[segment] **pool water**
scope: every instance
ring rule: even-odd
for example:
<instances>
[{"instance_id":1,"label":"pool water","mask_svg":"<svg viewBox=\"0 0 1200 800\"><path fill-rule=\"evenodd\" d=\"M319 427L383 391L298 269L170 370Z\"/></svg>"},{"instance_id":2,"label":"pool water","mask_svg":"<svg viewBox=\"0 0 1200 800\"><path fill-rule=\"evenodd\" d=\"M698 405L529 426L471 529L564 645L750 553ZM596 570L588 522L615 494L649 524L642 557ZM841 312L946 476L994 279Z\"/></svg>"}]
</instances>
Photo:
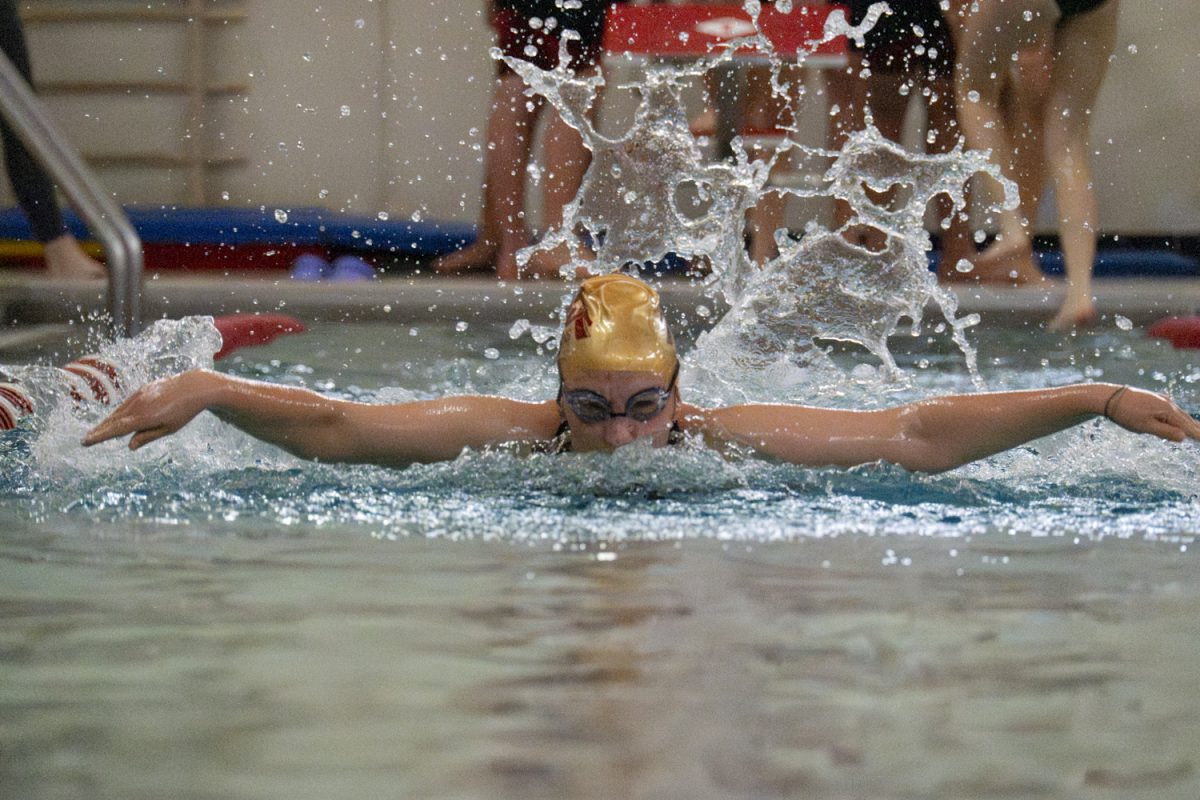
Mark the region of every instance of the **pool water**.
<instances>
[{"instance_id":1,"label":"pool water","mask_svg":"<svg viewBox=\"0 0 1200 800\"><path fill-rule=\"evenodd\" d=\"M1195 532L1200 529L1196 446L1163 444L1098 421L941 476L920 476L882 465L849 470L814 470L720 457L699 447L526 457L500 450L403 470L305 464L202 416L177 436L132 455L116 444L83 451L74 444L100 412L61 407L0 442L0 797L449 797L1192 798L1200 795L1200 705L1191 686L1200 662ZM391 325L323 325L222 362L227 371L378 401L402 400L464 390L542 399L555 391L548 340L503 323L447 321ZM1170 391L1186 409L1200 410L1198 359L1107 321L1092 332L1063 338L1025 329L975 329L982 377L994 390L1099 379ZM961 353L938 339L898 337L892 349L909 382L890 394L857 367L872 360L860 350L836 349L832 357L854 378L816 397L802 372L717 382L692 357L706 345L685 334L684 391L703 403L754 399L873 405L973 387ZM177 340L131 346L122 363L139 376L204 358Z\"/></svg>"}]
</instances>

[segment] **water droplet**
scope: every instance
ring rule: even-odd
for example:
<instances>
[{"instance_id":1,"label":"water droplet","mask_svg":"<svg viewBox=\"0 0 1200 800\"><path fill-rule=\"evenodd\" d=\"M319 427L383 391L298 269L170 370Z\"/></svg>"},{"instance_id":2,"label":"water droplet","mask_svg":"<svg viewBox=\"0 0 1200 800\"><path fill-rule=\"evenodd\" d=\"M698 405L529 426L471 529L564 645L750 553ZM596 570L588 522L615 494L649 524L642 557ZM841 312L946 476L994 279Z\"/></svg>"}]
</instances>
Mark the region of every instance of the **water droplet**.
<instances>
[{"instance_id":1,"label":"water droplet","mask_svg":"<svg viewBox=\"0 0 1200 800\"><path fill-rule=\"evenodd\" d=\"M493 347L487 347L483 352L484 358L491 360L495 360L499 358L500 354L498 349Z\"/></svg>"},{"instance_id":2,"label":"water droplet","mask_svg":"<svg viewBox=\"0 0 1200 800\"><path fill-rule=\"evenodd\" d=\"M302 56L302 61L309 63L313 61L313 55L309 52L305 52Z\"/></svg>"},{"instance_id":3,"label":"water droplet","mask_svg":"<svg viewBox=\"0 0 1200 800\"><path fill-rule=\"evenodd\" d=\"M530 329L531 325L530 320L521 318L515 321L508 331L509 338L514 340L519 338L526 333Z\"/></svg>"},{"instance_id":4,"label":"water droplet","mask_svg":"<svg viewBox=\"0 0 1200 800\"><path fill-rule=\"evenodd\" d=\"M973 103L978 103L980 99L980 95L978 91L974 90L970 90L967 95L969 101Z\"/></svg>"},{"instance_id":5,"label":"water droplet","mask_svg":"<svg viewBox=\"0 0 1200 800\"><path fill-rule=\"evenodd\" d=\"M974 265L968 260L964 258L958 260L955 266L956 271L960 273L969 273L974 269Z\"/></svg>"},{"instance_id":6,"label":"water droplet","mask_svg":"<svg viewBox=\"0 0 1200 800\"><path fill-rule=\"evenodd\" d=\"M377 213L377 218L381 221L387 221L389 218L389 213L385 211L381 211Z\"/></svg>"},{"instance_id":7,"label":"water droplet","mask_svg":"<svg viewBox=\"0 0 1200 800\"><path fill-rule=\"evenodd\" d=\"M455 325L455 330L458 332L465 332L468 328L470 324L465 321L459 320Z\"/></svg>"},{"instance_id":8,"label":"water droplet","mask_svg":"<svg viewBox=\"0 0 1200 800\"><path fill-rule=\"evenodd\" d=\"M227 202L230 198L230 193L227 191L222 191L221 194L221 199Z\"/></svg>"},{"instance_id":9,"label":"water droplet","mask_svg":"<svg viewBox=\"0 0 1200 800\"><path fill-rule=\"evenodd\" d=\"M351 114L351 110L350 106L346 105L342 105L340 108L340 116L344 118L345 117L349 117Z\"/></svg>"},{"instance_id":10,"label":"water droplet","mask_svg":"<svg viewBox=\"0 0 1200 800\"><path fill-rule=\"evenodd\" d=\"M274 217L276 221L282 224L288 222L288 215L286 211L282 209L276 209L274 212Z\"/></svg>"},{"instance_id":11,"label":"water droplet","mask_svg":"<svg viewBox=\"0 0 1200 800\"><path fill-rule=\"evenodd\" d=\"M1126 317L1119 314L1115 316L1115 322L1118 328L1124 331L1130 331L1133 327L1133 321Z\"/></svg>"},{"instance_id":12,"label":"water droplet","mask_svg":"<svg viewBox=\"0 0 1200 800\"><path fill-rule=\"evenodd\" d=\"M1138 50L1136 44L1131 44L1127 46L1127 51L1132 55L1137 54Z\"/></svg>"},{"instance_id":13,"label":"water droplet","mask_svg":"<svg viewBox=\"0 0 1200 800\"><path fill-rule=\"evenodd\" d=\"M362 30L365 26L365 20L360 18L355 20L355 28Z\"/></svg>"}]
</instances>

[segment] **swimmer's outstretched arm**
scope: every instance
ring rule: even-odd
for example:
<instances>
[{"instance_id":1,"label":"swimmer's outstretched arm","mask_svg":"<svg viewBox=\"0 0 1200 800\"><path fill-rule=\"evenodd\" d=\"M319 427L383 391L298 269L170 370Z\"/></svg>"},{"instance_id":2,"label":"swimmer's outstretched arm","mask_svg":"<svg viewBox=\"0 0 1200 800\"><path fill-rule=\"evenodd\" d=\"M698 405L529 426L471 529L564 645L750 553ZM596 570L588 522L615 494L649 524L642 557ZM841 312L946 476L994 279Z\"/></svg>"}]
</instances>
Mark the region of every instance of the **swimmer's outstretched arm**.
<instances>
[{"instance_id":1,"label":"swimmer's outstretched arm","mask_svg":"<svg viewBox=\"0 0 1200 800\"><path fill-rule=\"evenodd\" d=\"M366 463L393 466L454 459L467 447L477 448L509 442L546 440L552 438L560 417L554 402L529 403L499 397L467 396L389 405L372 405L329 398L308 390L243 379L207 370L193 370L143 386L83 438L85 446L132 434L129 445L132 450L177 431L206 409L225 421L262 440L278 446L299 457L329 462Z\"/></svg>"},{"instance_id":2,"label":"swimmer's outstretched arm","mask_svg":"<svg viewBox=\"0 0 1200 800\"><path fill-rule=\"evenodd\" d=\"M998 453L1105 414L1124 428L1178 442L1200 438L1200 424L1166 398L1153 393L1111 384L1081 384L1051 389L948 396L877 411L853 411L778 404L751 404L711 410L689 409L684 416L685 429L702 431L711 441L748 446L760 454L793 463L812 466L852 466L884 460L918 472L941 472Z\"/></svg>"}]
</instances>

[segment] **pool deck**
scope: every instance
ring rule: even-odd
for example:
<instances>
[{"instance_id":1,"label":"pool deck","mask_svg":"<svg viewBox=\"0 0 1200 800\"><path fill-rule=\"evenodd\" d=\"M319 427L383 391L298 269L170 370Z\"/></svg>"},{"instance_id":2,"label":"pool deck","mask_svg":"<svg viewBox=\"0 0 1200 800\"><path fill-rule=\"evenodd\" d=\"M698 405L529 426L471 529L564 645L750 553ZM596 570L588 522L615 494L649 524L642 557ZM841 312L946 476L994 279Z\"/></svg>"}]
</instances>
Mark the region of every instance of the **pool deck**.
<instances>
[{"instance_id":1,"label":"pool deck","mask_svg":"<svg viewBox=\"0 0 1200 800\"><path fill-rule=\"evenodd\" d=\"M270 277L181 276L148 274L142 299L143 321L167 317L262 312L283 312L307 321L392 321L400 323L432 319L508 320L546 315L559 305L566 285L551 281L502 284L487 276L451 278L412 274L359 283L299 283L274 273ZM106 309L106 285L98 281L52 281L29 274L0 274L0 348L16 337L33 335L33 328L91 319ZM1097 279L1094 290L1101 313L1111 320L1117 313L1142 326L1165 316L1195 313L1200 307L1200 278L1138 279ZM1051 317L1062 293L1061 285L1050 290L964 285L951 287L959 302L960 313L979 313L984 320L1007 325L1040 323ZM682 279L667 278L661 283L664 302L671 308L690 310L703 300L703 287Z\"/></svg>"}]
</instances>

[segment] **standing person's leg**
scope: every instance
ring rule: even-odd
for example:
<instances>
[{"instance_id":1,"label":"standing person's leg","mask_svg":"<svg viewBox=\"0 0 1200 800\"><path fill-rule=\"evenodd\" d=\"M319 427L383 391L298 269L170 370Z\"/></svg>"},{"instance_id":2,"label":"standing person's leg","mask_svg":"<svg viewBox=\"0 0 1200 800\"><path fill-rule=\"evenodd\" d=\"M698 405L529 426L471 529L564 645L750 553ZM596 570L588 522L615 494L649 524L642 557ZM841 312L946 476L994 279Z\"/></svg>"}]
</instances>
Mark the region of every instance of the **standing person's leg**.
<instances>
[{"instance_id":1,"label":"standing person's leg","mask_svg":"<svg viewBox=\"0 0 1200 800\"><path fill-rule=\"evenodd\" d=\"M1001 75L1008 67L1014 54L1050 33L1060 16L1055 0L1028 0L1024 2L984 2L973 4L963 16L951 15L956 25L957 61L955 71L955 97L959 121L970 148L991 151L993 160L1011 180L1013 144L1000 107ZM976 259L976 278L986 281L1020 284L1042 280L1042 276L1033 259L1032 241L1024 225L1023 209L1001 209L998 216L999 239Z\"/></svg>"},{"instance_id":2,"label":"standing person's leg","mask_svg":"<svg viewBox=\"0 0 1200 800\"><path fill-rule=\"evenodd\" d=\"M792 88L789 98L778 97L772 92L770 71L765 68L753 68L748 71L745 97L744 124L747 131L774 132L796 123L795 117L800 101L800 89L804 80L804 72L799 68L783 67L781 76ZM760 265L778 256L778 251L774 238L777 230L785 226L786 196L766 187L755 206L748 210L746 217L750 260ZM778 146L764 145L750 148L752 158L767 160ZM776 163L776 169L786 169L791 155L785 152Z\"/></svg>"},{"instance_id":3,"label":"standing person's leg","mask_svg":"<svg viewBox=\"0 0 1200 800\"><path fill-rule=\"evenodd\" d=\"M885 138L898 143L902 140L905 118L912 93L901 94L901 86L911 85L911 79L905 72L897 70L883 70L871 64L868 56L869 77L861 78L857 95L858 113L863 125L869 120ZM878 253L887 247L888 235L878 228L864 224L853 226L851 241ZM893 208L896 192L892 190L877 192L867 187L864 194L872 202L880 207Z\"/></svg>"},{"instance_id":4,"label":"standing person's leg","mask_svg":"<svg viewBox=\"0 0 1200 800\"><path fill-rule=\"evenodd\" d=\"M1055 61L1046 124L1046 151L1055 186L1059 221L1059 231L1067 274L1067 293L1062 307L1051 323L1052 328L1060 329L1093 322L1097 315L1091 289L1092 271L1095 257L1098 215L1089 160L1090 115L1105 76L1109 57L1115 47L1118 1L1111 0L1098 9L1064 20L1054 34Z\"/></svg>"},{"instance_id":5,"label":"standing person's leg","mask_svg":"<svg viewBox=\"0 0 1200 800\"><path fill-rule=\"evenodd\" d=\"M1001 97L1001 107L1013 149L1013 161L1011 173L1018 186L1022 212L1027 222L1027 229L1032 232L1047 178L1044 138L1046 104L1049 97L1054 62L1051 41L1047 39L1020 51L1016 60L1003 76L1005 82Z\"/></svg>"},{"instance_id":6,"label":"standing person's leg","mask_svg":"<svg viewBox=\"0 0 1200 800\"><path fill-rule=\"evenodd\" d=\"M867 82L861 73L866 63L859 54L852 52L848 54L849 63L846 68L827 71L824 76L831 112L829 116L826 133L827 147L830 151L839 152L845 147L852 133L862 130L866 127L866 115ZM833 203L833 229L842 231L843 238L855 244L863 245L868 231L864 226L851 225L857 213L847 200L835 196Z\"/></svg>"},{"instance_id":7,"label":"standing person's leg","mask_svg":"<svg viewBox=\"0 0 1200 800\"><path fill-rule=\"evenodd\" d=\"M69 278L99 278L105 275L104 267L84 253L65 225L52 181L7 123L0 120L0 136L3 140L6 166L11 186L37 240L44 244L47 270L52 277ZM31 63L14 0L0 0L0 47L26 81L32 85Z\"/></svg>"},{"instance_id":8,"label":"standing person's leg","mask_svg":"<svg viewBox=\"0 0 1200 800\"><path fill-rule=\"evenodd\" d=\"M565 206L575 199L591 161L591 152L587 147L581 134L564 120L555 110L550 109L543 134L543 147L546 166L543 172L543 229L547 231L562 228ZM560 245L550 250L534 252L524 270L526 275L534 277L559 277L561 267L571 259L567 245ZM599 94L591 109L593 117L600 103ZM515 250L511 256L515 261Z\"/></svg>"},{"instance_id":9,"label":"standing person's leg","mask_svg":"<svg viewBox=\"0 0 1200 800\"><path fill-rule=\"evenodd\" d=\"M938 277L941 281L954 281L973 278L973 272L961 273L958 269L959 262L965 260L973 264L977 254L965 213L955 213L953 203L947 195L940 195L934 200L937 219L942 223L941 243ZM953 79L948 76L936 78L928 83L930 94L926 104L927 118L927 152L942 154L951 152L961 139L957 118Z\"/></svg>"},{"instance_id":10,"label":"standing person's leg","mask_svg":"<svg viewBox=\"0 0 1200 800\"><path fill-rule=\"evenodd\" d=\"M539 98L531 103L525 95L525 84L519 75L506 71L498 78L488 119L484 168L483 201L478 237L472 245L433 261L433 268L440 273L456 273L474 269L490 268L498 264L501 253L508 253L512 274L499 277L516 278L514 253L529 243L524 214L525 172L532 145L532 132L541 106Z\"/></svg>"}]
</instances>

